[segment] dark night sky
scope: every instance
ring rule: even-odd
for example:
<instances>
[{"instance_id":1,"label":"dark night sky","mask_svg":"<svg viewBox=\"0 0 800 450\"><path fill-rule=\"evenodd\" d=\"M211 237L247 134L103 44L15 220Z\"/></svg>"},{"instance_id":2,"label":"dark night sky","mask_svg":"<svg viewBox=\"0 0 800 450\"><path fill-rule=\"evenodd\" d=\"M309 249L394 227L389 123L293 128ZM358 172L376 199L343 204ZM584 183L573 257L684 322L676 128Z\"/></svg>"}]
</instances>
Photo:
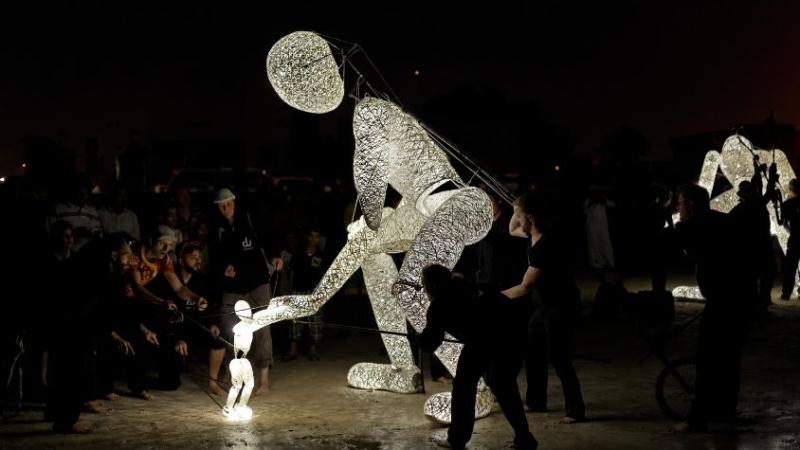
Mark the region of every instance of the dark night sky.
<instances>
[{"instance_id":1,"label":"dark night sky","mask_svg":"<svg viewBox=\"0 0 800 450\"><path fill-rule=\"evenodd\" d=\"M402 8L341 6L338 1L322 7L295 1L282 9L189 7L113 9L100 1L1 11L0 30L0 172L5 173L22 159L20 137L32 134L50 135L81 149L86 136L101 136L105 143L136 129L156 138L224 137L241 138L252 148L265 144L278 148L288 139L283 128L293 113L269 89L263 67L267 50L278 37L301 28L361 43L411 110L435 96L469 84L499 88L510 101L536 101L553 122L568 130L579 152L586 153L619 125L640 127L649 141L653 158L669 157L667 141L672 137L725 128L737 123L761 122L773 108L779 121L800 124L800 32L796 29L800 6L797 2L640 2L486 2L470 7L402 3ZM350 115L351 103L321 121L332 125L340 114ZM476 116L492 112L475 110Z\"/></svg>"}]
</instances>

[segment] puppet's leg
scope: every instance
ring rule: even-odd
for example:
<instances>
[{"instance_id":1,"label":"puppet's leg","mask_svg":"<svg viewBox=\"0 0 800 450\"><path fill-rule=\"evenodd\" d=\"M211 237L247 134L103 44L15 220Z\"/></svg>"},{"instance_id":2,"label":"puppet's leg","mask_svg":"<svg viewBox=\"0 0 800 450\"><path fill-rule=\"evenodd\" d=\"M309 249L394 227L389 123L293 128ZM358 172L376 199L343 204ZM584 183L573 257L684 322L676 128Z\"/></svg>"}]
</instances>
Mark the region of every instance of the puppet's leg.
<instances>
[{"instance_id":1,"label":"puppet's leg","mask_svg":"<svg viewBox=\"0 0 800 450\"><path fill-rule=\"evenodd\" d=\"M354 387L364 389L378 389L401 393L417 393L421 387L420 371L415 364L408 338L404 336L381 334L382 339L392 364L361 363L354 365L348 373L348 383ZM364 263L362 269L374 315L379 329L397 333L407 333L405 314L391 291L398 275L397 269L390 255L384 254L370 256Z\"/></svg>"},{"instance_id":2,"label":"puppet's leg","mask_svg":"<svg viewBox=\"0 0 800 450\"><path fill-rule=\"evenodd\" d=\"M241 393L241 396L238 403L235 407L236 415L241 419L249 419L252 415L252 410L247 405L254 386L254 380L252 366L247 358L240 358L239 369L242 375L242 379L244 382Z\"/></svg>"},{"instance_id":3,"label":"puppet's leg","mask_svg":"<svg viewBox=\"0 0 800 450\"><path fill-rule=\"evenodd\" d=\"M240 363L244 359L246 362L246 358L235 358L230 361L229 366L231 377L231 381L232 385L228 395L226 406L222 409L225 415L230 417L234 412L234 406L244 384L244 375Z\"/></svg>"},{"instance_id":4,"label":"puppet's leg","mask_svg":"<svg viewBox=\"0 0 800 450\"><path fill-rule=\"evenodd\" d=\"M421 273L426 266L437 263L452 269L458 260L465 245L473 244L483 238L491 227L492 219L492 207L489 199L484 192L475 188L467 188L461 190L443 203L424 225L404 259L394 291L407 315L409 321L418 332L424 330L428 300L424 292L415 288L421 284ZM428 417L440 423L450 423L450 392L433 395L426 403L424 410ZM445 342L434 352L452 374L456 375L457 362L461 349L461 344ZM491 412L492 395L482 382L476 403L476 418L484 417Z\"/></svg>"}]
</instances>

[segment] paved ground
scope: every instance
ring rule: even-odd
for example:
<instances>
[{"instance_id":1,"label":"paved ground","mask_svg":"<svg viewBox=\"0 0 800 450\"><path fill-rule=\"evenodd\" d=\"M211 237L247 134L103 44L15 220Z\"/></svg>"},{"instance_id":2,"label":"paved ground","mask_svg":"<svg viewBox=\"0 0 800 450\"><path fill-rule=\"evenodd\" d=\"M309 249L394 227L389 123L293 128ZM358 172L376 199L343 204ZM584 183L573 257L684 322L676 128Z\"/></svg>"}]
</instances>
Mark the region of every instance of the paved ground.
<instances>
[{"instance_id":1,"label":"paved ground","mask_svg":"<svg viewBox=\"0 0 800 450\"><path fill-rule=\"evenodd\" d=\"M353 335L347 338L328 337L319 362L300 360L275 365L271 394L251 401L255 416L251 422L243 424L227 423L214 401L202 391L199 365L184 375L184 386L176 392L154 392L157 398L149 402L123 397L111 417L84 415L85 420L95 428L93 434L77 436L53 435L48 424L40 422L41 412L27 411L14 419L0 421L0 448L205 448L414 449L435 448L429 438L442 429L425 419L421 412L425 394L405 395L348 389L344 379L349 366L363 360L380 361L378 339L369 335ZM670 422L662 416L654 399L653 384L661 365L652 359L638 366L636 362L646 349L628 319L599 323L586 321L580 329L578 351L584 355L612 359L611 365L582 359L576 364L592 422L568 426L558 424L562 403L557 379L551 379L551 414L528 414L532 429L544 449L800 449L800 305L796 302L776 305L768 318L754 324L744 361L743 382L740 409L749 422L739 427L715 427L710 434L675 437L665 432ZM500 412L478 422L470 447L478 450L509 447L512 433ZM669 347L674 356L691 353L694 327ZM679 318L684 318L699 310L700 304L678 304ZM447 389L441 384L427 383L428 393Z\"/></svg>"}]
</instances>

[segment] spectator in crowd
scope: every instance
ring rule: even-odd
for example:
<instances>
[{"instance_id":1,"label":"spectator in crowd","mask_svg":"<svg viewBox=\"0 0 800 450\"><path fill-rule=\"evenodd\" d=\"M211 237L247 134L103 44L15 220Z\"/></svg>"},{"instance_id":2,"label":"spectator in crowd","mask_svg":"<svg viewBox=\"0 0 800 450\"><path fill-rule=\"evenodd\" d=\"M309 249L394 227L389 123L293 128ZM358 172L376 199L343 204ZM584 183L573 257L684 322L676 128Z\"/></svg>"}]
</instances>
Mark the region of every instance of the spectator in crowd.
<instances>
[{"instance_id":1,"label":"spectator in crowd","mask_svg":"<svg viewBox=\"0 0 800 450\"><path fill-rule=\"evenodd\" d=\"M82 260L73 252L74 244L73 226L65 221L56 221L50 225L51 253L44 259L42 269L44 283L41 284L46 324L44 328L43 383L48 389L48 399L45 417L53 422L53 430L62 433L84 433L91 430L78 420L89 386L92 345L91 327L92 296L87 294L92 275L86 271Z\"/></svg>"},{"instance_id":2,"label":"spectator in crowd","mask_svg":"<svg viewBox=\"0 0 800 450\"><path fill-rule=\"evenodd\" d=\"M644 220L643 227L646 249L644 253L649 268L653 293L663 293L666 289L666 264L668 256L668 246L667 241L668 231L673 229L671 205L672 201L672 194L668 188L659 184L652 184L649 189L649 198L644 213Z\"/></svg>"},{"instance_id":3,"label":"spectator in crowd","mask_svg":"<svg viewBox=\"0 0 800 450\"><path fill-rule=\"evenodd\" d=\"M159 232L163 234L171 235L172 246L169 250L170 255L175 261L176 257L175 251L183 239L183 235L181 231L176 228L178 224L177 207L173 203L164 208L161 218L161 222L159 225Z\"/></svg>"},{"instance_id":4,"label":"spectator in crowd","mask_svg":"<svg viewBox=\"0 0 800 450\"><path fill-rule=\"evenodd\" d=\"M209 388L215 395L225 395L226 393L218 384L219 373L225 356L225 345L220 339L220 329L216 319L205 318L208 314L213 314L219 311L219 302L214 302L202 313L191 308L187 308L185 314L193 319L192 323L184 324L191 341L200 344L201 348L208 347L209 351L208 362L209 378L208 382ZM209 298L216 298L207 279L200 271L202 260L201 248L194 242L186 242L179 249L179 269L178 278L187 289ZM204 327L209 331L199 328L198 324Z\"/></svg>"},{"instance_id":5,"label":"spectator in crowd","mask_svg":"<svg viewBox=\"0 0 800 450\"><path fill-rule=\"evenodd\" d=\"M204 310L208 306L208 301L183 285L176 274L173 261L168 252L174 245L174 235L164 227L159 226L154 236L141 242L139 254L132 257L132 277L134 281L133 287L137 296L152 305L164 307L173 310L178 309L175 303L157 294L167 295L171 293L165 288L151 290L147 287L161 274L162 279L177 297L185 302L197 305L198 309Z\"/></svg>"},{"instance_id":6,"label":"spectator in crowd","mask_svg":"<svg viewBox=\"0 0 800 450\"><path fill-rule=\"evenodd\" d=\"M209 247L209 228L205 218L200 218L193 225L190 235L190 240L194 242L200 249L201 261L199 272L205 275L209 274Z\"/></svg>"},{"instance_id":7,"label":"spectator in crowd","mask_svg":"<svg viewBox=\"0 0 800 450\"><path fill-rule=\"evenodd\" d=\"M312 292L319 282L327 269L329 262L326 256L320 249L321 233L312 227L306 237L306 244L304 249L294 254L292 260L292 289L294 294L308 294ZM312 360L319 360L317 346L321 338L322 330L322 309L316 313L302 320L311 323L307 324L293 322L290 331L290 345L286 360L295 360L298 355L298 344L303 338L304 330L308 329L308 357Z\"/></svg>"},{"instance_id":8,"label":"spectator in crowd","mask_svg":"<svg viewBox=\"0 0 800 450\"><path fill-rule=\"evenodd\" d=\"M616 205L607 198L602 188L595 186L590 188L589 193L584 203L585 225L589 265L600 277L609 272L613 272L615 267L615 260L611 237L609 229L608 210Z\"/></svg>"},{"instance_id":9,"label":"spectator in crowd","mask_svg":"<svg viewBox=\"0 0 800 450\"><path fill-rule=\"evenodd\" d=\"M51 214L46 221L46 227L49 233L53 223L64 220L73 227L74 237L73 251L78 251L85 245L91 241L102 236L102 225L96 208L88 203L91 185L87 177L79 176L74 179L67 201L56 204Z\"/></svg>"},{"instance_id":10,"label":"spectator in crowd","mask_svg":"<svg viewBox=\"0 0 800 450\"><path fill-rule=\"evenodd\" d=\"M127 190L123 187L115 184L109 193L109 203L106 208L101 209L99 214L104 234L109 235L121 233L125 235L127 239L138 242L141 238L139 221L136 213L127 208Z\"/></svg>"},{"instance_id":11,"label":"spectator in crowd","mask_svg":"<svg viewBox=\"0 0 800 450\"><path fill-rule=\"evenodd\" d=\"M274 270L280 270L283 262L275 255L269 261L264 245L257 234L249 214L237 207L235 195L226 187L216 193L214 203L218 206L219 218L214 235L215 242L212 253L213 273L222 289L222 319L223 331L230 340L233 327L238 320L233 312L236 301L244 299L254 308L262 308L268 306L271 296L270 277ZM253 349L250 354L252 366L258 369L258 385L254 395L267 393L269 389L269 370L273 362L272 340L269 327L265 327L254 333Z\"/></svg>"},{"instance_id":12,"label":"spectator in crowd","mask_svg":"<svg viewBox=\"0 0 800 450\"><path fill-rule=\"evenodd\" d=\"M185 241L189 239L192 231L198 221L202 219L202 212L197 208L192 205L192 199L191 194L188 188L184 186L180 186L175 190L174 197L176 208L176 222L174 227L182 233L181 241Z\"/></svg>"},{"instance_id":13,"label":"spectator in crowd","mask_svg":"<svg viewBox=\"0 0 800 450\"><path fill-rule=\"evenodd\" d=\"M114 400L118 397L113 388L116 363L121 363L132 396L146 400L151 400L145 381L146 363L145 352L151 353L158 342L156 335L143 324L147 317L146 308L134 299L132 271L133 252L127 242L127 237L124 233L107 236L107 249L110 260L110 268L103 287L103 300L96 325L100 333L97 351L97 388L99 393L110 400Z\"/></svg>"}]
</instances>

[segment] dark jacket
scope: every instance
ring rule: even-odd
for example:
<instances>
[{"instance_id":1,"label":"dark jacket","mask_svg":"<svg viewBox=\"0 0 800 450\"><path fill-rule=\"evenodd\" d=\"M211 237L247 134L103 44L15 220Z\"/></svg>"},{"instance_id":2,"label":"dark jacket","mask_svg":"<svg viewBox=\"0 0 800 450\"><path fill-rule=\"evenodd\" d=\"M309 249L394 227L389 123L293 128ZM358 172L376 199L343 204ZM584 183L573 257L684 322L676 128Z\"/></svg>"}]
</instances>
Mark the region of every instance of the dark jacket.
<instances>
[{"instance_id":1,"label":"dark jacket","mask_svg":"<svg viewBox=\"0 0 800 450\"><path fill-rule=\"evenodd\" d=\"M488 348L495 346L506 348L522 343L525 335L530 306L528 300L518 299L512 300L497 292L480 292L476 286L460 280L454 280L453 285L446 295L432 299L426 315L427 324L421 335L421 347L428 352L435 350L442 342L447 332L464 345L476 345Z\"/></svg>"},{"instance_id":2,"label":"dark jacket","mask_svg":"<svg viewBox=\"0 0 800 450\"><path fill-rule=\"evenodd\" d=\"M213 240L211 250L212 271L222 292L247 293L259 286L269 282L270 276L274 269L268 260L268 256L263 241L260 240L249 214L245 212L235 214L233 224L221 218L212 233ZM228 265L233 266L236 273L236 277L230 278L224 276L224 271Z\"/></svg>"}]
</instances>

